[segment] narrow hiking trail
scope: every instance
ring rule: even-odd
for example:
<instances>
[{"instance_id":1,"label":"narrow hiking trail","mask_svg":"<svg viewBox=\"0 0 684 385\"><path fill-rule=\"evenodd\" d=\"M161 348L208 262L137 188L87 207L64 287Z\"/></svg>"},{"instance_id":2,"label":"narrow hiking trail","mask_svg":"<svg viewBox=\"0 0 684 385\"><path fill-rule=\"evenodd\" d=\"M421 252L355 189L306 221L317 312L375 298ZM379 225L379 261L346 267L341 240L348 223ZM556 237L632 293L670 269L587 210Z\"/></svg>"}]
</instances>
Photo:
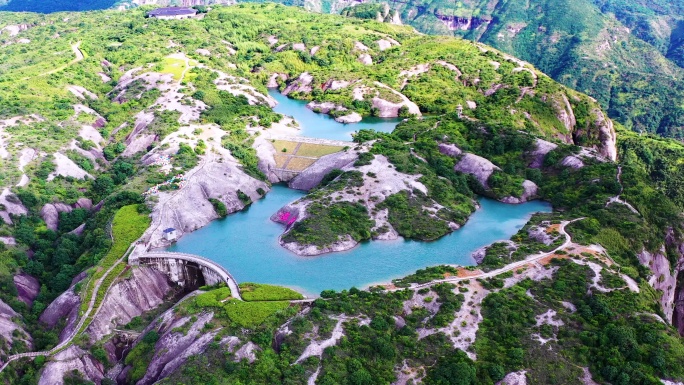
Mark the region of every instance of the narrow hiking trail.
<instances>
[{"instance_id":1,"label":"narrow hiking trail","mask_svg":"<svg viewBox=\"0 0 684 385\"><path fill-rule=\"evenodd\" d=\"M617 203L625 205L631 211L636 214L640 215L639 211L635 209L632 205L625 200L619 197L623 194L624 188L621 178L622 172L622 167L618 165L617 181L620 186L620 192L615 196L610 198L608 202L606 203L606 207L613 203Z\"/></svg>"}]
</instances>

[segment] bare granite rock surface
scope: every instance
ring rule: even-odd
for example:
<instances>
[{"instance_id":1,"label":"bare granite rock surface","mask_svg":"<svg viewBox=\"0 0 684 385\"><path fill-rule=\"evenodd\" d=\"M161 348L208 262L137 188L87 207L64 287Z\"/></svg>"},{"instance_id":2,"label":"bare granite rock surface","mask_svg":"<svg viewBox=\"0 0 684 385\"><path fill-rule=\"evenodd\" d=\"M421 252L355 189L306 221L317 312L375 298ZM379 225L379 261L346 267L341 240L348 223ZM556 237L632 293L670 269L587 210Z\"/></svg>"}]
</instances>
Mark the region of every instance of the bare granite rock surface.
<instances>
[{"instance_id":1,"label":"bare granite rock surface","mask_svg":"<svg viewBox=\"0 0 684 385\"><path fill-rule=\"evenodd\" d=\"M174 289L171 285L166 275L153 268L140 266L132 269L132 277L119 282L113 285L103 302L99 311L85 332L94 340L98 340L114 331L115 327L127 324L132 318L157 307L163 303L167 297L173 293Z\"/></svg>"},{"instance_id":2,"label":"bare granite rock surface","mask_svg":"<svg viewBox=\"0 0 684 385\"><path fill-rule=\"evenodd\" d=\"M308 191L315 187L320 183L324 176L334 169L341 169L355 161L358 157L356 151L348 150L326 155L317 160L315 163L302 172L289 183L289 187L295 189Z\"/></svg>"},{"instance_id":3,"label":"bare granite rock surface","mask_svg":"<svg viewBox=\"0 0 684 385\"><path fill-rule=\"evenodd\" d=\"M90 354L77 346L73 345L55 355L45 366L41 373L40 379L38 385L64 385L63 376L72 371L76 371L82 374L85 379L99 384L104 376L104 367Z\"/></svg>"},{"instance_id":4,"label":"bare granite rock surface","mask_svg":"<svg viewBox=\"0 0 684 385\"><path fill-rule=\"evenodd\" d=\"M37 278L34 277L25 273L21 273L14 276L13 280L18 292L18 299L30 306L34 303L33 302L38 295L40 290L40 284Z\"/></svg>"},{"instance_id":5,"label":"bare granite rock surface","mask_svg":"<svg viewBox=\"0 0 684 385\"><path fill-rule=\"evenodd\" d=\"M500 168L487 159L471 153L465 153L459 162L455 165L454 169L457 171L473 175L480 183L484 188L488 189L487 181L491 175L496 170L500 170Z\"/></svg>"}]
</instances>

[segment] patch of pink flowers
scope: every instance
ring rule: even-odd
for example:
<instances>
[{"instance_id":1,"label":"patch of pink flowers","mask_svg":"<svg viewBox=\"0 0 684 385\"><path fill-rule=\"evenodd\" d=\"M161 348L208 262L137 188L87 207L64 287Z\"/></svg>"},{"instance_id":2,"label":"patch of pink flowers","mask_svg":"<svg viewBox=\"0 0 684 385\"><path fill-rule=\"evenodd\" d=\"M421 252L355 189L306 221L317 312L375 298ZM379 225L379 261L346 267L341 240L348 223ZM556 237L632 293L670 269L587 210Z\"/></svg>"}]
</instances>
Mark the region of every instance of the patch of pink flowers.
<instances>
[{"instance_id":1,"label":"patch of pink flowers","mask_svg":"<svg viewBox=\"0 0 684 385\"><path fill-rule=\"evenodd\" d=\"M279 221L286 224L288 226L292 224L296 221L297 217L289 212L281 212L279 216Z\"/></svg>"}]
</instances>

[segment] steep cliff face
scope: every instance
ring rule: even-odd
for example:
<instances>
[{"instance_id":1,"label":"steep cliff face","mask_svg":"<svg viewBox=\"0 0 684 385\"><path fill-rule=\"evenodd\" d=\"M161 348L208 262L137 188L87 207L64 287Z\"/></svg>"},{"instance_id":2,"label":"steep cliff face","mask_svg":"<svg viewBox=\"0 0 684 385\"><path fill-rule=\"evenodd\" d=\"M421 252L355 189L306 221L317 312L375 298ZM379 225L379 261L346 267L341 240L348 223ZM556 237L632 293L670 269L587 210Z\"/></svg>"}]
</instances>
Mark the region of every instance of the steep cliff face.
<instances>
[{"instance_id":1,"label":"steep cliff face","mask_svg":"<svg viewBox=\"0 0 684 385\"><path fill-rule=\"evenodd\" d=\"M11 307L0 300L0 339L4 340L7 344L3 346L6 347L7 351L4 349L0 350L1 353L6 353L13 346L17 343L24 343L30 351L32 344L32 340L30 336L17 321L20 317L20 315L14 311Z\"/></svg>"},{"instance_id":2,"label":"steep cliff face","mask_svg":"<svg viewBox=\"0 0 684 385\"><path fill-rule=\"evenodd\" d=\"M127 324L131 319L157 307L176 292L164 274L152 268L146 267L132 268L131 278L123 280L112 286L99 311L86 331L94 342L109 334L118 326Z\"/></svg>"},{"instance_id":3,"label":"steep cliff face","mask_svg":"<svg viewBox=\"0 0 684 385\"><path fill-rule=\"evenodd\" d=\"M40 376L39 385L60 385L64 384L64 375L73 371L79 372L85 379L98 383L104 378L104 367L86 351L76 346L70 346L70 347L54 356L51 360L44 368Z\"/></svg>"},{"instance_id":4,"label":"steep cliff face","mask_svg":"<svg viewBox=\"0 0 684 385\"><path fill-rule=\"evenodd\" d=\"M152 213L153 224L145 237L152 248L167 246L170 242L163 237L163 230L167 228L175 228L180 235L196 230L206 225L211 221L219 217L209 199L216 199L225 204L228 214L243 209L246 203L241 200L238 192L245 193L253 202L261 197L260 191L265 192L270 189L267 184L246 174L229 154L222 157L215 154L207 154L205 159L196 167L185 175L187 182L183 189L172 192L159 192L159 201Z\"/></svg>"},{"instance_id":5,"label":"steep cliff face","mask_svg":"<svg viewBox=\"0 0 684 385\"><path fill-rule=\"evenodd\" d=\"M54 328L64 320L64 327L60 333L59 340L62 341L73 332L74 329L78 320L78 314L81 301L80 296L74 292L73 287L71 287L52 302L41 315L39 319L44 324L50 329Z\"/></svg>"},{"instance_id":6,"label":"steep cliff face","mask_svg":"<svg viewBox=\"0 0 684 385\"><path fill-rule=\"evenodd\" d=\"M659 302L664 313L666 320L678 328L680 334L684 335L684 243L678 240L675 234L671 229L666 235L665 240L665 244L656 252L651 253L644 250L637 255L641 264L649 268L652 272L648 282L654 289L658 290L662 293ZM672 266L668 257L668 251L677 255L677 262L675 266Z\"/></svg>"}]
</instances>

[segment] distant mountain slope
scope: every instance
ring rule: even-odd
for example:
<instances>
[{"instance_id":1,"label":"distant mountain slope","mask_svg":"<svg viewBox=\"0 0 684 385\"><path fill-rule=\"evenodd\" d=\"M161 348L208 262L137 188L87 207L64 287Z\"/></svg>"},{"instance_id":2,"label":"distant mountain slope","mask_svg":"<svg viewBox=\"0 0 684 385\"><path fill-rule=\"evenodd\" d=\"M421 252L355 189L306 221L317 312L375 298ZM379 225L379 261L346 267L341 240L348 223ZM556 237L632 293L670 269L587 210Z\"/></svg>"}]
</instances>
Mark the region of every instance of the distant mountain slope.
<instances>
[{"instance_id":1,"label":"distant mountain slope","mask_svg":"<svg viewBox=\"0 0 684 385\"><path fill-rule=\"evenodd\" d=\"M488 44L528 61L564 84L593 96L608 110L611 116L635 131L646 131L679 138L683 136L684 112L677 100L683 100L684 90L679 81L684 74L678 65L684 64L684 34L680 15L682 6L663 1L654 3L637 0L521 0L499 1L470 0L456 3L434 0L426 2L393 2L389 4L398 8L402 21L425 33L455 35Z\"/></svg>"},{"instance_id":2,"label":"distant mountain slope","mask_svg":"<svg viewBox=\"0 0 684 385\"><path fill-rule=\"evenodd\" d=\"M348 0L280 0L287 5L297 5L313 11L325 13L341 13L345 8L365 3L388 3L393 10L388 13L381 11L381 21L402 22L413 26L423 33L453 35L485 43L528 61L559 82L595 97L612 117L636 132L650 132L677 138L684 138L684 109L680 101L684 100L684 88L679 81L684 75L684 19L681 15L684 7L681 3L662 0L653 1L637 0L467 0L454 3L443 0L406 1ZM153 4L160 5L192 5L236 2L232 0L111 0L77 1L51 0L11 0L0 10L50 12L68 10L85 10ZM365 18L377 18L371 7L358 12L345 11L347 15Z\"/></svg>"}]
</instances>

